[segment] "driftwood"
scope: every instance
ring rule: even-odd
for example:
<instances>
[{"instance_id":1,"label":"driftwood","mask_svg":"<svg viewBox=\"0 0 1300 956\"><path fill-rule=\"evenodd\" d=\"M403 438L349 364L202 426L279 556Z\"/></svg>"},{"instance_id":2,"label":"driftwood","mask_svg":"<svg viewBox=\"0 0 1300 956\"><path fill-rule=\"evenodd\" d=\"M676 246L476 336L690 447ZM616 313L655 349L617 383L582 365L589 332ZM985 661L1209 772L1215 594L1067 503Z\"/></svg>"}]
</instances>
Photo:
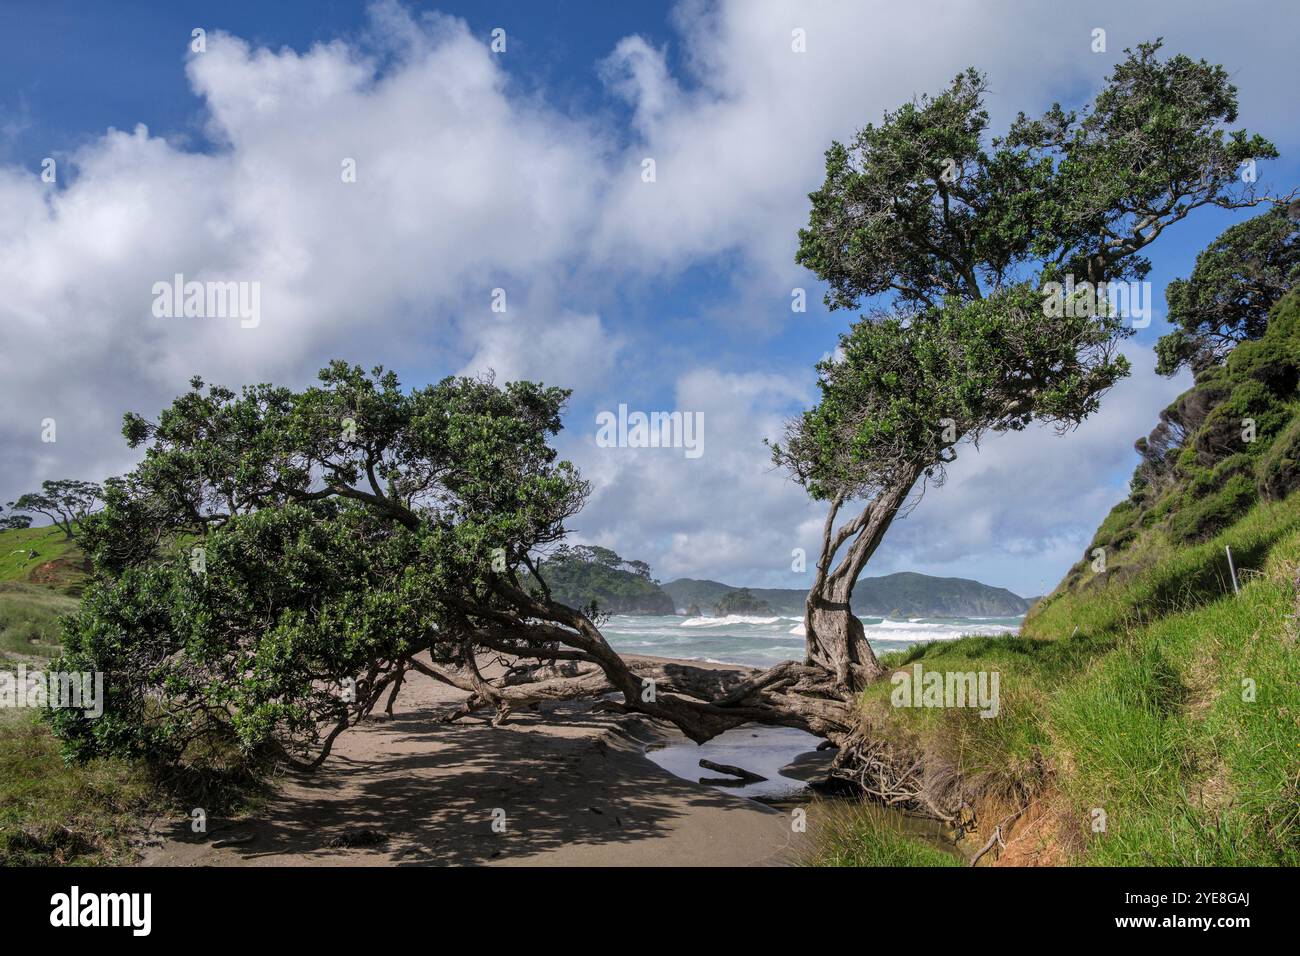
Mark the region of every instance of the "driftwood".
<instances>
[{"instance_id":1,"label":"driftwood","mask_svg":"<svg viewBox=\"0 0 1300 956\"><path fill-rule=\"evenodd\" d=\"M736 766L718 763L702 758L699 762L700 767L709 770L730 775L738 778L742 784L765 782L767 778Z\"/></svg>"}]
</instances>

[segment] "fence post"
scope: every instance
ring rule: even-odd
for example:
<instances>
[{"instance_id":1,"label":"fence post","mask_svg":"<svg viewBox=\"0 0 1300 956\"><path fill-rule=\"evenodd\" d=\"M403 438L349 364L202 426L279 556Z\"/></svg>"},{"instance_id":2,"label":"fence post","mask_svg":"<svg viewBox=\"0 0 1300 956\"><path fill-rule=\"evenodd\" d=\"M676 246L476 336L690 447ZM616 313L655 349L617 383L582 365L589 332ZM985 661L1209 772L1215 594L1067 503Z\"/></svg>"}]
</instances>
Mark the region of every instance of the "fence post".
<instances>
[{"instance_id":1,"label":"fence post","mask_svg":"<svg viewBox=\"0 0 1300 956\"><path fill-rule=\"evenodd\" d=\"M1229 546L1225 546L1225 552L1226 552L1235 596L1239 596L1239 589L1233 560Z\"/></svg>"}]
</instances>

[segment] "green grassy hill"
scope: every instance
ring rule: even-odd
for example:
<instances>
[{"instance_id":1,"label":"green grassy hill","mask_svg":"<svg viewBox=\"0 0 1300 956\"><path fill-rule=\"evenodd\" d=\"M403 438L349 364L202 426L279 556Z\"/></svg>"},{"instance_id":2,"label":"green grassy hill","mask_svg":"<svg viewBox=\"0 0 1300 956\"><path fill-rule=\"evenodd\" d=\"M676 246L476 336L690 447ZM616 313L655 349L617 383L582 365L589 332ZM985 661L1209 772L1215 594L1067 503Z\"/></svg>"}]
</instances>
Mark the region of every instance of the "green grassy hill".
<instances>
[{"instance_id":1,"label":"green grassy hill","mask_svg":"<svg viewBox=\"0 0 1300 956\"><path fill-rule=\"evenodd\" d=\"M46 526L0 532L0 582L11 582L41 584L71 595L78 594L85 577L84 557L74 541L70 540L56 527Z\"/></svg>"},{"instance_id":2,"label":"green grassy hill","mask_svg":"<svg viewBox=\"0 0 1300 956\"><path fill-rule=\"evenodd\" d=\"M86 575L84 557L79 548L56 528L42 527L0 532L0 656L13 656L47 658L57 653L60 636L59 618L74 608Z\"/></svg>"},{"instance_id":3,"label":"green grassy hill","mask_svg":"<svg viewBox=\"0 0 1300 956\"><path fill-rule=\"evenodd\" d=\"M1137 445L1144 458L1127 497L1105 519L1086 553L1053 593L1034 606L1017 638L974 638L931 644L883 658L889 667L1000 673L999 716L983 720L972 708L893 708L889 681L873 686L863 698L864 730L924 758L931 797L974 809L977 823L969 844L981 847L1000 822L1007 842L1005 862L1116 865L1300 865L1300 391L1300 293L1291 293L1276 306L1265 338L1238 346L1225 365L1207 372L1162 415L1162 426ZM872 858L897 858L899 836L883 832L868 842ZM1241 592L1233 590L1226 549L1231 549ZM1244 440L1243 419L1254 419L1254 441ZM822 862L833 863L845 850L827 849Z\"/></svg>"}]
</instances>

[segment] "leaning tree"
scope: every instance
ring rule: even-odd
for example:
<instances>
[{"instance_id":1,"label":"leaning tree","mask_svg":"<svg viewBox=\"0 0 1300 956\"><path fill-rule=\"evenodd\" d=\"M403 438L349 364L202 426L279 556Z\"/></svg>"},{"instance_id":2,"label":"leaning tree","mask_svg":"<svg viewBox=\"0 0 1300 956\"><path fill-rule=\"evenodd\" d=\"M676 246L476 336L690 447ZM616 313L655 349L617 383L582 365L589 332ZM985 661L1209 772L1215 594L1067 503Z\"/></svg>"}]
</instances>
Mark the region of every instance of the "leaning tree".
<instances>
[{"instance_id":1,"label":"leaning tree","mask_svg":"<svg viewBox=\"0 0 1300 956\"><path fill-rule=\"evenodd\" d=\"M60 529L68 540L74 539L77 527L103 498L103 488L97 483L72 479L43 480L40 491L25 494L9 504L10 509L40 514L50 519L51 523Z\"/></svg>"},{"instance_id":2,"label":"leaning tree","mask_svg":"<svg viewBox=\"0 0 1300 956\"><path fill-rule=\"evenodd\" d=\"M1105 290L1116 282L1137 282L1150 270L1140 252L1170 226L1203 205L1234 209L1262 201L1241 174L1243 163L1277 155L1274 146L1259 136L1222 128L1236 119L1236 93L1223 68L1179 55L1162 61L1157 41L1130 51L1091 106L1079 113L1055 106L1038 120L1020 115L1005 135L986 144L985 78L973 69L957 77L943 94L906 105L826 152L826 181L816 193L796 258L830 286L825 302L833 309L872 305L841 339L837 354L818 365L821 401L790 425L772 455L813 498L829 502L820 555L805 614L808 659L835 673L838 685L855 690L882 672L849 602L857 579L899 512L955 458L956 447L991 432L1023 429L1036 420L1069 429L1094 411L1106 390L1129 371L1117 343L1133 330ZM836 524L855 501L853 516Z\"/></svg>"},{"instance_id":3,"label":"leaning tree","mask_svg":"<svg viewBox=\"0 0 1300 956\"><path fill-rule=\"evenodd\" d=\"M827 153L827 182L816 194L798 258L829 283L831 305L847 307L871 296L892 307L853 324L836 358L820 364L821 402L792 424L773 454L814 497L829 502L822 551L806 609L807 656L766 670L716 670L622 659L603 638L598 616L554 599L544 564L587 497L587 485L552 449L568 392L531 383L455 378L404 391L393 374L334 363L303 391L262 384L237 393L197 381L154 421L128 415L123 431L145 456L133 473L106 489L106 509L85 520L80 536L94 566L93 582L66 630L67 668L105 671L110 706L98 721L60 710L53 717L74 753L126 752L171 761L224 751L213 741L303 764L319 763L342 728L391 700L412 669L461 690L465 703L449 717L485 711L495 720L542 701L600 695L604 706L669 722L700 743L748 721L798 727L843 743L856 732L856 692L881 672L850 606L853 584L895 517L925 481L938 478L960 442L1041 420L1068 426L1087 416L1128 366L1116 350L1125 323L1104 310L1044 308L1041 283L1071 274L1093 284L1146 274L1140 250L1198 205L1235 206L1255 201L1235 175L1241 162L1275 153L1264 139L1220 130L1235 117L1235 94L1221 68L1179 57L1160 62L1155 43L1130 54L1088 111L1017 119L1007 136L986 145L983 77L968 71L941 95L906 106Z\"/></svg>"}]
</instances>

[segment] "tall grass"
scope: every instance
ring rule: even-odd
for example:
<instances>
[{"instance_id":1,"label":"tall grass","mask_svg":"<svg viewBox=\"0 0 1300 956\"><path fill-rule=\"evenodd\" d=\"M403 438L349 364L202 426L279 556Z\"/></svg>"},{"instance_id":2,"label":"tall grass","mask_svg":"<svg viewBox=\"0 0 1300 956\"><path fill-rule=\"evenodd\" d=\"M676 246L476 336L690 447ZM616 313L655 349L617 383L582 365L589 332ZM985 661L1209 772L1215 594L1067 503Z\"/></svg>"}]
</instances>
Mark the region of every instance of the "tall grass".
<instances>
[{"instance_id":1,"label":"tall grass","mask_svg":"<svg viewBox=\"0 0 1300 956\"><path fill-rule=\"evenodd\" d=\"M1106 865L1300 865L1300 647L1296 625L1296 582L1300 567L1300 494L1283 502L1259 505L1209 542L1179 550L1139 537L1127 555L1126 574L1062 588L1033 612L1017 638L974 637L925 645L882 659L891 668L922 662L926 670L999 671L1002 710L987 721L962 708L891 708L889 682L876 685L863 695L863 723L877 736L904 742L933 760L957 768L973 789L999 806L1048 799L1054 808L1056 846L1074 863ZM861 824L830 828L820 861L889 859L891 835L876 836ZM1242 583L1240 596L1232 594L1224 547L1231 547Z\"/></svg>"},{"instance_id":2,"label":"tall grass","mask_svg":"<svg viewBox=\"0 0 1300 956\"><path fill-rule=\"evenodd\" d=\"M821 866L846 867L950 867L961 866L965 863L956 853L947 851L904 828L898 817L876 806L838 802L817 803L813 808L812 849L807 862Z\"/></svg>"},{"instance_id":3,"label":"tall grass","mask_svg":"<svg viewBox=\"0 0 1300 956\"><path fill-rule=\"evenodd\" d=\"M0 582L0 657L9 654L42 657L51 657L58 653L60 641L60 618L77 607L77 600L44 587L10 582Z\"/></svg>"},{"instance_id":4,"label":"tall grass","mask_svg":"<svg viewBox=\"0 0 1300 956\"><path fill-rule=\"evenodd\" d=\"M151 790L144 771L123 761L98 759L84 765L66 765L60 757L59 743L33 710L0 710L0 865L93 865L131 862L134 856L132 842L139 814L149 803Z\"/></svg>"}]
</instances>

